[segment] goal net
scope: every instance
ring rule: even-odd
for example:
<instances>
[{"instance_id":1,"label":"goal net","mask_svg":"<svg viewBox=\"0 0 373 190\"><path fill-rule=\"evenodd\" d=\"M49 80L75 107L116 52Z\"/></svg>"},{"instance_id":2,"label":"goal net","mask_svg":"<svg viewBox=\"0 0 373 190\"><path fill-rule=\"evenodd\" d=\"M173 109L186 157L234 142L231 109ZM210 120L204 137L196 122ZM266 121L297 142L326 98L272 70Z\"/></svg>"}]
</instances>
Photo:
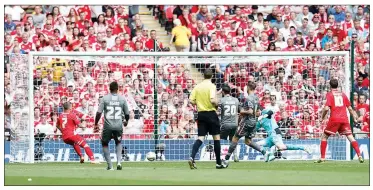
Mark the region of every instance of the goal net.
<instances>
[{"instance_id":1,"label":"goal net","mask_svg":"<svg viewBox=\"0 0 373 190\"><path fill-rule=\"evenodd\" d=\"M194 86L203 80L203 71L208 68L214 70L213 82L217 87L219 98L221 94L220 87L226 83L232 88L231 95L243 102L247 96L247 81L255 81L257 85L256 92L260 98L260 106L274 110L276 119L283 134L285 144L302 145L311 149L313 154L307 155L299 151L283 151L282 156L291 160L307 160L320 158L319 139L325 126L318 122L326 94L329 89L328 80L336 77L340 83L340 90L349 95L349 57L347 52L277 52L241 54L214 54L184 53L161 53L133 54L121 53L71 54L47 54L35 53L30 56L26 55L12 55L10 59L12 98L12 136L9 144L10 148L9 161L30 163L48 161L79 161L72 147L63 143L60 133L56 127L56 120L59 114L63 112L62 104L67 101L71 102L75 113L82 119L83 127L76 129L76 133L84 137L95 154L96 159L103 161L100 139L103 120L100 121L100 130L95 131L93 127L95 114L98 108L99 99L109 92L108 84L113 81L117 81L119 85L119 94L125 96L130 110L130 118L128 126L123 129L123 161L146 161L147 152L155 152L158 160L176 161L188 159L193 144L197 136L196 108L190 103L188 98ZM350 160L350 148L345 137L337 135L329 139L326 159L339 160ZM242 138L236 150L240 160L263 160L263 155L245 145ZM214 160L212 137L207 137L197 156L198 160ZM261 130L256 133L254 141L266 139L266 133ZM227 153L229 145L228 141L222 140L222 157ZM114 142L109 145L115 162Z\"/></svg>"}]
</instances>

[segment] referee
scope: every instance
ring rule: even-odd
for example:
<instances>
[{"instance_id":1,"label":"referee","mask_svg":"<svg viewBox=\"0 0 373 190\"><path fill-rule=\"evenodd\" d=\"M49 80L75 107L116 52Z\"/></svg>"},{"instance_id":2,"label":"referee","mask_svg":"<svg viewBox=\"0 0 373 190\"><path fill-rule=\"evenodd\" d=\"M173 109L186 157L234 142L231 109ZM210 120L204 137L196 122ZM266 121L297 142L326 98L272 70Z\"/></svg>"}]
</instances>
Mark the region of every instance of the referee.
<instances>
[{"instance_id":1,"label":"referee","mask_svg":"<svg viewBox=\"0 0 373 190\"><path fill-rule=\"evenodd\" d=\"M190 160L188 162L191 169L197 169L196 164L194 159L199 149L203 142L206 135L209 134L213 136L214 142L214 150L216 157L216 168L221 169L226 168L222 163L220 156L221 151L220 138L220 124L218 116L216 110L218 103L216 95L216 86L210 81L213 75L212 70L208 69L204 71L204 81L198 84L192 91L190 97L190 101L193 105L197 105L198 113L198 138L194 143Z\"/></svg>"}]
</instances>

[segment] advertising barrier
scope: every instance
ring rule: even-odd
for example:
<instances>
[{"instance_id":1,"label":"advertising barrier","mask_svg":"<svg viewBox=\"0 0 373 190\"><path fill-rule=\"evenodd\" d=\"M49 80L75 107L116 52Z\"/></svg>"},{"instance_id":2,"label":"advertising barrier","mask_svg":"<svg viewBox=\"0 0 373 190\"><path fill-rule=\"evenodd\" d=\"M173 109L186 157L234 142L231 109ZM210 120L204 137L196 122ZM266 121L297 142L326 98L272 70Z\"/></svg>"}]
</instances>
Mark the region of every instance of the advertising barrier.
<instances>
[{"instance_id":1,"label":"advertising barrier","mask_svg":"<svg viewBox=\"0 0 373 190\"><path fill-rule=\"evenodd\" d=\"M371 159L370 158L370 139L368 138L364 138L366 139L356 139L359 145L359 147L361 154L365 160ZM358 156L357 156L355 151L353 149L353 155L354 155L353 159L356 160L358 159Z\"/></svg>"},{"instance_id":2,"label":"advertising barrier","mask_svg":"<svg viewBox=\"0 0 373 190\"><path fill-rule=\"evenodd\" d=\"M78 161L79 159L75 153L73 147L65 144L59 140L52 140L54 141L45 140L43 143L43 151L44 153L41 161L52 162L59 162ZM177 139L173 140L160 140L160 144L164 144L164 154L165 160L174 161L186 160L190 157L190 152L194 142L192 139ZM156 152L155 140L123 140L123 145L126 149L126 155L129 161L146 161L146 154L149 152ZM320 140L316 139L310 140L284 140L285 144L301 145L307 147L311 150L312 154L308 155L302 151L283 151L282 154L287 160L311 160L318 159L320 155L319 146ZM340 138L337 142L333 141L329 141L326 157L327 159L338 160L349 160L350 148L348 140ZM237 151L240 160L245 161L263 160L263 157L260 153L245 145L241 139L237 147ZM206 140L204 143L196 157L197 160L214 160L215 156L213 152L213 141ZM20 151L13 155L10 155L10 145L9 141L5 141L5 163L12 162L22 162L26 157L28 153ZM103 161L101 142L99 140L87 141L98 161ZM358 142L363 155L365 159L369 159L369 139L359 139ZM228 151L229 145L228 141L222 140L222 158ZM112 141L109 146L110 148L112 160L116 161L114 142Z\"/></svg>"}]
</instances>

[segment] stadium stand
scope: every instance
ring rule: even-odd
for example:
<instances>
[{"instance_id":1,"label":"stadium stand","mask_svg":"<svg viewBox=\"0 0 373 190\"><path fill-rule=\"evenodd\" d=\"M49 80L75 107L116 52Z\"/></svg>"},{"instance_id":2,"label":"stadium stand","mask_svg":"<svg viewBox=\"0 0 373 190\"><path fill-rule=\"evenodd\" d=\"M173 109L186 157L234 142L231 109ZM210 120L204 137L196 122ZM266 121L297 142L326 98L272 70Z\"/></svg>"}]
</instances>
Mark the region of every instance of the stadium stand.
<instances>
[{"instance_id":1,"label":"stadium stand","mask_svg":"<svg viewBox=\"0 0 373 190\"><path fill-rule=\"evenodd\" d=\"M354 105L360 116L356 131L370 132L369 117L370 65L369 61L370 49L369 32L370 6L315 6L258 6L254 5L242 6L181 6L164 5L152 6L50 6L5 6L5 62L4 67L5 75L6 129L10 134L9 106L14 98L10 89L9 54L26 54L31 51L59 52L93 52L98 51L111 52L116 51L135 52L158 51L176 51L174 45L169 43L174 19L179 19L182 25L191 30L190 46L189 51L210 52L295 51L341 51L350 50L350 41L355 41L355 86ZM75 111L85 117L86 128L78 129L78 133L93 139L98 138L93 131L93 120L99 98L108 92L107 84L113 80L118 80L123 94L128 94L131 110L129 125L124 131L128 138L147 138L147 134L154 132L154 120L153 89L158 88L159 132L164 138L189 138L187 134L196 132L196 125L194 119L194 109L188 102L188 97L194 85L201 80L201 72L208 67L215 69L214 81L219 89L222 83L228 83L233 90L234 96L243 98L246 81L255 80L258 84L257 93L261 95L261 106L277 110L276 119L281 127L294 130L286 130L286 138L317 138L323 127L318 121L323 98L328 88L327 81L341 70L339 63L343 62L342 58L334 57L324 60L320 57L309 60L300 60L298 67L294 65L289 73L280 60L269 63L259 67L254 62L246 65L230 64L194 64L193 66L184 64L171 64L158 66L158 87L153 85L152 64L133 64L129 66L123 66L115 62L107 64L96 62L84 64L82 60L63 60L55 59L51 61L41 59L37 60L34 80L35 124L36 128L46 125L55 132L56 115L62 111L61 104L65 101L73 101ZM333 73L324 68L324 63L331 63L330 67ZM172 135L176 133L185 135Z\"/></svg>"}]
</instances>

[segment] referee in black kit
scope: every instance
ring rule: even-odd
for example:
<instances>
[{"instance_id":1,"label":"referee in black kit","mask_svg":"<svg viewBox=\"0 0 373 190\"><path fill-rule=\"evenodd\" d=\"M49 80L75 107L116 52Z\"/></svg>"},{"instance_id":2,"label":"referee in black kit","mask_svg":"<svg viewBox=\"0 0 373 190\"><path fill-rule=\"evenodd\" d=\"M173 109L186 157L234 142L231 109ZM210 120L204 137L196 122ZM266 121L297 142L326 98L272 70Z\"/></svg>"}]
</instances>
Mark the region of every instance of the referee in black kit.
<instances>
[{"instance_id":1,"label":"referee in black kit","mask_svg":"<svg viewBox=\"0 0 373 190\"><path fill-rule=\"evenodd\" d=\"M218 105L218 101L216 95L216 87L211 81L213 74L212 70L208 69L204 73L204 81L198 84L192 91L190 97L190 101L193 105L197 105L198 113L198 138L194 143L190 160L188 162L191 169L197 169L196 164L194 159L198 151L204 140L205 136L209 134L213 136L214 142L214 150L216 157L216 169L222 169L227 167L222 164L220 156L221 151L220 138L220 124L218 116L216 110Z\"/></svg>"}]
</instances>

